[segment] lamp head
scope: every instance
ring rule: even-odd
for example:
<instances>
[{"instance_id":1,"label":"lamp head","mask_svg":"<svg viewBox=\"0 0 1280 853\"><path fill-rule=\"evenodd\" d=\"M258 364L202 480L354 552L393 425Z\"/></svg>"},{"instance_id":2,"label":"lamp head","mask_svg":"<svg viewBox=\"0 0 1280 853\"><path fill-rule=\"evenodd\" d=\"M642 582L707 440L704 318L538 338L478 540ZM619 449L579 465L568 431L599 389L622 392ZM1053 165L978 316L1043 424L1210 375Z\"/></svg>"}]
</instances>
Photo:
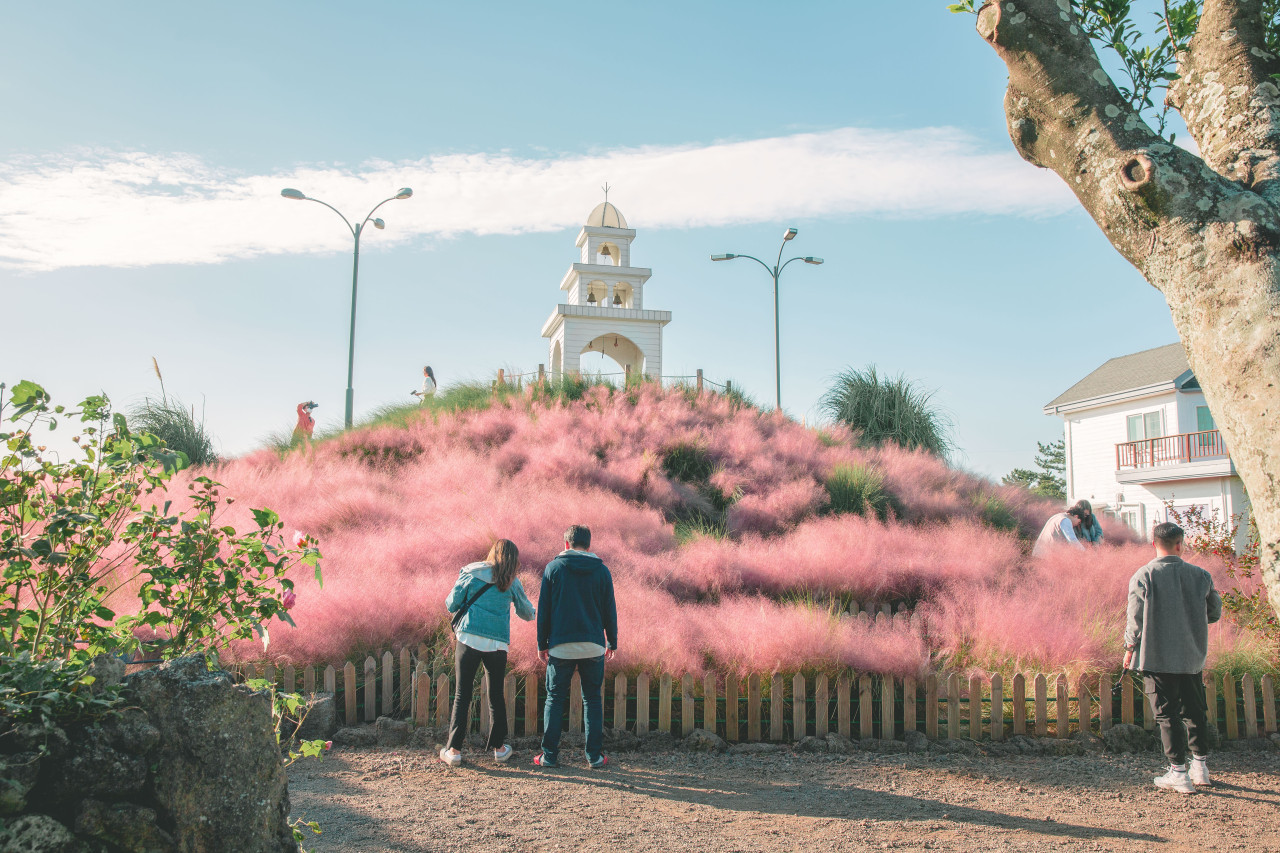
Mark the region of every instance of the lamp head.
<instances>
[{"instance_id":1,"label":"lamp head","mask_svg":"<svg viewBox=\"0 0 1280 853\"><path fill-rule=\"evenodd\" d=\"M815 265L821 265L825 262L822 258L809 256L811 257L804 257L803 259L805 263Z\"/></svg>"},{"instance_id":2,"label":"lamp head","mask_svg":"<svg viewBox=\"0 0 1280 853\"><path fill-rule=\"evenodd\" d=\"M793 227L787 229L786 233L784 235L784 242L788 242L796 237L798 233L797 229Z\"/></svg>"},{"instance_id":3,"label":"lamp head","mask_svg":"<svg viewBox=\"0 0 1280 853\"><path fill-rule=\"evenodd\" d=\"M711 255L711 261L719 261L732 260L738 256L735 254L727 253L725 254L715 254Z\"/></svg>"},{"instance_id":4,"label":"lamp head","mask_svg":"<svg viewBox=\"0 0 1280 853\"><path fill-rule=\"evenodd\" d=\"M372 223L374 227L380 230L385 229L385 222L379 218L375 218Z\"/></svg>"},{"instance_id":5,"label":"lamp head","mask_svg":"<svg viewBox=\"0 0 1280 853\"><path fill-rule=\"evenodd\" d=\"M405 187L399 190L394 197L396 199L409 199L413 194L413 189Z\"/></svg>"},{"instance_id":6,"label":"lamp head","mask_svg":"<svg viewBox=\"0 0 1280 853\"><path fill-rule=\"evenodd\" d=\"M281 196L289 199L298 200L305 200L306 196L301 191L291 188L286 188L281 190Z\"/></svg>"}]
</instances>

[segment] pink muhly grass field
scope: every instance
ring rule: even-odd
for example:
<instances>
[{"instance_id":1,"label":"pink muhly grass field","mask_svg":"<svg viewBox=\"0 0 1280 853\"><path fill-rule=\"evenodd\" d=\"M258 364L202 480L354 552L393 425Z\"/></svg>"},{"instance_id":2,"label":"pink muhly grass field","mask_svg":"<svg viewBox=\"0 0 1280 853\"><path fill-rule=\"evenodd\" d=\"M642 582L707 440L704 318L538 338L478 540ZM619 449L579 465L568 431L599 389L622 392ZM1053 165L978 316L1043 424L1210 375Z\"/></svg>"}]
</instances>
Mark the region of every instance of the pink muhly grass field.
<instances>
[{"instance_id":1,"label":"pink muhly grass field","mask_svg":"<svg viewBox=\"0 0 1280 853\"><path fill-rule=\"evenodd\" d=\"M221 465L212 473L237 500L221 521L240 527L251 525L250 507L271 506L287 526L320 539L324 588L306 570L291 578L296 584L295 628L274 622L267 657L283 664L337 663L373 652L424 643L443 654L451 639L443 602L463 565L483 558L495 537L510 538L521 549L521 580L535 605L542 569L563 548L562 533L571 522L591 526L594 548L614 573L621 641L616 666L629 671L762 673L847 666L861 671L918 674L950 658L995 669L1012 661L1052 669L1114 666L1129 574L1148 559L1145 546L1119 545L1029 559L1027 540L982 522L994 502L1013 517L1022 537L1034 536L1057 505L954 469L919 451L855 448L846 429L817 430L710 395L692 403L683 392L644 386L621 393L597 387L575 404L546 403L514 396L481 411L424 412L401 426L364 427L283 456L264 450ZM868 465L881 473L901 512L886 523L854 515L828 515L824 480L836 465ZM831 613L849 600L913 603L925 619L878 627ZM664 456L676 445L697 450L709 474L704 482L675 481L664 472ZM534 626L512 617L510 664L520 672L538 668ZM713 517L729 501L719 518L726 535L676 534L676 519ZM262 644L242 642L231 653L242 660L262 658ZM190 475L180 475L168 491L182 505ZM1108 523L1108 542L1131 539Z\"/></svg>"}]
</instances>

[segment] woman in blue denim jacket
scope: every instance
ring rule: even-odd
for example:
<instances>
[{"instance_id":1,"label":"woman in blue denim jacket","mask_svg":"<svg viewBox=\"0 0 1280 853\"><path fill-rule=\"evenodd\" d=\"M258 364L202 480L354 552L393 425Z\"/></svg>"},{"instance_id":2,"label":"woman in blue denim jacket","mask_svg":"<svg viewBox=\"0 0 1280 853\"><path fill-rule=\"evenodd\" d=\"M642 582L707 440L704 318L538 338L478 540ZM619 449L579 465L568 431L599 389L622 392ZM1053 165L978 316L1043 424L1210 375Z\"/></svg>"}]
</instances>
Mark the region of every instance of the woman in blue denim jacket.
<instances>
[{"instance_id":1,"label":"woman in blue denim jacket","mask_svg":"<svg viewBox=\"0 0 1280 853\"><path fill-rule=\"evenodd\" d=\"M518 549L510 540L498 539L484 561L469 564L462 569L458 580L446 600L447 611L454 614L471 601L457 626L455 657L456 685L451 717L448 743L440 752L440 760L453 767L462 763L461 749L468 731L469 713L475 675L482 664L488 676L488 700L491 724L485 748L494 750L495 760L505 762L512 755L511 747L505 743L508 732L504 691L504 680L510 634L510 611L513 604L520 619L531 621L535 616L535 610L516 575L519 560Z\"/></svg>"}]
</instances>

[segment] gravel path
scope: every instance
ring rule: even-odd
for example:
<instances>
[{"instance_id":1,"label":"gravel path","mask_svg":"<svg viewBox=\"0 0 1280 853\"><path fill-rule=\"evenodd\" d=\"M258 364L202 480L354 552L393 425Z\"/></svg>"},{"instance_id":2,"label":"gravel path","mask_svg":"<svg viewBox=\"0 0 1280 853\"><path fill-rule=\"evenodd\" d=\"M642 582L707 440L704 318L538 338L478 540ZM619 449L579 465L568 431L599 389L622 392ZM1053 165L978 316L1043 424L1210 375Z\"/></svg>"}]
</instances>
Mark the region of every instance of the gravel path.
<instances>
[{"instance_id":1,"label":"gravel path","mask_svg":"<svg viewBox=\"0 0 1280 853\"><path fill-rule=\"evenodd\" d=\"M324 851L583 851L587 853L692 850L716 853L764 851L944 850L948 851L1149 850L1201 849L1280 853L1280 752L1232 752L1215 754L1209 763L1217 784L1207 793L1179 795L1154 790L1150 780L1160 769L1158 755L1058 757L1004 756L996 758L959 754L855 755L629 753L612 756L609 770L591 771L580 756L554 771L534 767L526 750L504 766L472 751L461 768L445 768L423 749L339 749L321 762L303 761L289 769L293 814L319 821L325 833L305 845L317 853Z\"/></svg>"}]
</instances>

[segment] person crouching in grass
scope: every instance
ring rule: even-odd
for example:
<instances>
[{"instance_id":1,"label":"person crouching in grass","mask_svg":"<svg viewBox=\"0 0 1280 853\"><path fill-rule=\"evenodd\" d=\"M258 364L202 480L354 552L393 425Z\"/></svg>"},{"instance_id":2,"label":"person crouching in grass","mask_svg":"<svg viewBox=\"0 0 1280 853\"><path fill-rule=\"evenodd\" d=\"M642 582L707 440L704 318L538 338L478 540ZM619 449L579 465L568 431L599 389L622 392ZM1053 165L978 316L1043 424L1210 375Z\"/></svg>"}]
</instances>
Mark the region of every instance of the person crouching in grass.
<instances>
[{"instance_id":1,"label":"person crouching in grass","mask_svg":"<svg viewBox=\"0 0 1280 853\"><path fill-rule=\"evenodd\" d=\"M456 625L455 673L456 683L451 716L448 743L439 753L440 760L451 767L462 764L461 749L468 731L470 706L475 675L482 664L488 676L488 702L490 722L485 748L494 750L495 761L506 762L513 752L505 742L508 730L504 692L504 681L510 634L510 611L513 604L518 617L526 621L533 621L536 613L517 575L519 550L510 540L499 539L493 545L484 561L472 563L462 568L459 578L446 600L448 612L462 615Z\"/></svg>"}]
</instances>

